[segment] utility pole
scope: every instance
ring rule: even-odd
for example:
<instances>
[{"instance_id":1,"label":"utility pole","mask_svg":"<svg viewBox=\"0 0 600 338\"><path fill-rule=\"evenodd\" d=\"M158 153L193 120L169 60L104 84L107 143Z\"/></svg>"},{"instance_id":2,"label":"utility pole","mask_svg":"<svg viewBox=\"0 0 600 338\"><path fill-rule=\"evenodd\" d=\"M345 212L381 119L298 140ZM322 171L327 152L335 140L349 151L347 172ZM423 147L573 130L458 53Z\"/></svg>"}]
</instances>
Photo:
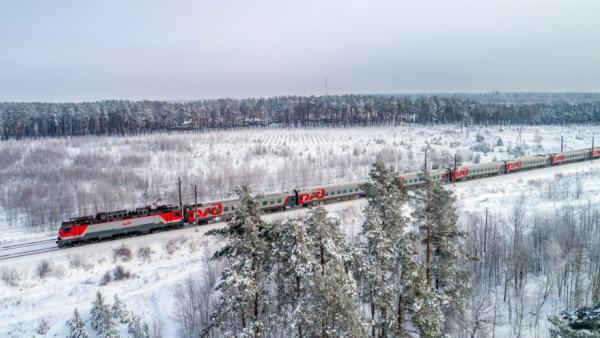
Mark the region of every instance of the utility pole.
<instances>
[{"instance_id":1,"label":"utility pole","mask_svg":"<svg viewBox=\"0 0 600 338\"><path fill-rule=\"evenodd\" d=\"M562 135L561 137L561 149L560 151L562 154L563 150L564 143L563 140L564 142L564 138Z\"/></svg>"},{"instance_id":2,"label":"utility pole","mask_svg":"<svg viewBox=\"0 0 600 338\"><path fill-rule=\"evenodd\" d=\"M456 180L457 164L457 153L455 153L454 160L454 176L455 176L453 180L454 187L456 184ZM451 174L451 180L452 178L452 172Z\"/></svg>"},{"instance_id":3,"label":"utility pole","mask_svg":"<svg viewBox=\"0 0 600 338\"><path fill-rule=\"evenodd\" d=\"M427 148L425 148L424 155L424 171L427 171Z\"/></svg>"},{"instance_id":4,"label":"utility pole","mask_svg":"<svg viewBox=\"0 0 600 338\"><path fill-rule=\"evenodd\" d=\"M590 155L591 157L591 161L593 161L594 155L594 137L592 137L592 146Z\"/></svg>"},{"instance_id":5,"label":"utility pole","mask_svg":"<svg viewBox=\"0 0 600 338\"><path fill-rule=\"evenodd\" d=\"M194 185L194 204L195 210L194 219L194 223L197 227L198 222L197 221L198 208L197 195L197 185Z\"/></svg>"},{"instance_id":6,"label":"utility pole","mask_svg":"<svg viewBox=\"0 0 600 338\"><path fill-rule=\"evenodd\" d=\"M179 176L178 179L177 183L178 187L179 205L179 209L181 213L182 218L181 222L183 225L184 220L183 211L182 199L181 190L181 180Z\"/></svg>"}]
</instances>

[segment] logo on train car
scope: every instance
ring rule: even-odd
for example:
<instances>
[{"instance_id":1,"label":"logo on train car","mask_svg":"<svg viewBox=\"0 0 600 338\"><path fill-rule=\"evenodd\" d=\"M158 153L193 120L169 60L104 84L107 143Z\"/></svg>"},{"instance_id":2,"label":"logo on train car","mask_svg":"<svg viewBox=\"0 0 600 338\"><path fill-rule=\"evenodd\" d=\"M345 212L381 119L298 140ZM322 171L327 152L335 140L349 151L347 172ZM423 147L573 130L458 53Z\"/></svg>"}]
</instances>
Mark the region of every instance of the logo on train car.
<instances>
[{"instance_id":1,"label":"logo on train car","mask_svg":"<svg viewBox=\"0 0 600 338\"><path fill-rule=\"evenodd\" d=\"M552 164L555 164L565 160L565 158L566 158L564 153L562 153L552 156Z\"/></svg>"},{"instance_id":2,"label":"logo on train car","mask_svg":"<svg viewBox=\"0 0 600 338\"><path fill-rule=\"evenodd\" d=\"M127 222L123 222L122 226L125 227L132 225L134 223L131 221L125 221Z\"/></svg>"},{"instance_id":3,"label":"logo on train car","mask_svg":"<svg viewBox=\"0 0 600 338\"><path fill-rule=\"evenodd\" d=\"M221 203L217 203L217 204L209 206L203 207L198 207L196 213L196 217L199 218L204 218L210 216L217 216L221 215L223 211L223 207ZM188 213L189 217L194 218L194 214L195 210L191 209Z\"/></svg>"},{"instance_id":4,"label":"logo on train car","mask_svg":"<svg viewBox=\"0 0 600 338\"><path fill-rule=\"evenodd\" d=\"M506 168L507 172L510 172L512 170L520 168L523 166L523 161L521 160L517 161L509 162L506 164Z\"/></svg>"},{"instance_id":5,"label":"logo on train car","mask_svg":"<svg viewBox=\"0 0 600 338\"><path fill-rule=\"evenodd\" d=\"M461 168L453 171L451 175L452 179L452 180L456 180L456 179L461 177L465 177L469 175L469 168Z\"/></svg>"},{"instance_id":6,"label":"logo on train car","mask_svg":"<svg viewBox=\"0 0 600 338\"><path fill-rule=\"evenodd\" d=\"M298 202L299 204L303 204L312 200L319 200L324 199L325 195L325 189L321 188L320 188L308 193L302 193L298 195Z\"/></svg>"}]
</instances>

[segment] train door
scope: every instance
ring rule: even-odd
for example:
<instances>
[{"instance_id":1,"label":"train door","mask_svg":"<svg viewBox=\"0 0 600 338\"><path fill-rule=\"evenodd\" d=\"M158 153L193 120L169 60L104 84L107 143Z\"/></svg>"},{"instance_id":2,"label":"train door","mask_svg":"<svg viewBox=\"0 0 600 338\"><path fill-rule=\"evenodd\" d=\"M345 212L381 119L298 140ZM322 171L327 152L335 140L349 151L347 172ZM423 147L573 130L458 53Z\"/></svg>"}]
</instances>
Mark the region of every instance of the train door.
<instances>
[{"instance_id":1,"label":"train door","mask_svg":"<svg viewBox=\"0 0 600 338\"><path fill-rule=\"evenodd\" d=\"M452 170L450 168L446 168L445 170L444 177L442 181L442 183L447 183L451 182L451 178Z\"/></svg>"}]
</instances>

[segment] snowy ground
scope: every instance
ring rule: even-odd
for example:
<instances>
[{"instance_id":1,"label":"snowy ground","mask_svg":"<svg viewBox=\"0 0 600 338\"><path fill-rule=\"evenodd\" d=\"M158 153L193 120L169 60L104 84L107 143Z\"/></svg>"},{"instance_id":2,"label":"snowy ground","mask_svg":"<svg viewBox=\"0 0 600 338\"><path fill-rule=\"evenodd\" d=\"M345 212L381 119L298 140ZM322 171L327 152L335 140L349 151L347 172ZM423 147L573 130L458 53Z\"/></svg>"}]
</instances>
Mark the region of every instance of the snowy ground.
<instances>
[{"instance_id":1,"label":"snowy ground","mask_svg":"<svg viewBox=\"0 0 600 338\"><path fill-rule=\"evenodd\" d=\"M176 330L173 319L173 292L184 279L191 275L196 277L206 275L207 258L215 246L202 235L209 229L223 225L216 223L196 230L192 228L62 250L40 255L3 261L1 268L4 276L9 271L17 272L12 286L0 280L0 336L12 337L35 336L34 331L41 318L45 318L50 323L51 329L47 336L62 336L66 319L70 317L73 309L77 307L86 319L95 292L99 290L111 301L113 294L118 294L126 303L128 307L151 323L155 317L165 337L176 337ZM596 178L600 171L600 161L573 164L461 183L451 188L455 191L462 216L472 212L482 212L486 207L492 210L503 210L523 198L528 200L528 205L537 208L551 208L556 205L566 203L561 199L549 199L544 190L561 182L571 182L570 186L576 186L575 182L581 181L581 199L574 199L573 203L598 203L600 187ZM362 220L361 211L365 204L364 199L328 205L329 210L340 217L349 234L356 234ZM133 274L129 280L112 282L101 286L103 275L114 268L118 263ZM130 261L123 262L114 258L113 249L118 248L123 244L131 248L134 254ZM37 275L36 269L42 260L52 261L52 273L42 278ZM543 309L544 313L554 313L561 307L557 300L550 299ZM280 214L266 215L267 219L300 215L307 210L302 209ZM139 247L149 247L153 252L148 258L142 258L138 253ZM510 337L508 328L500 326L496 336ZM529 283L528 296L535 297L535 283Z\"/></svg>"}]
</instances>

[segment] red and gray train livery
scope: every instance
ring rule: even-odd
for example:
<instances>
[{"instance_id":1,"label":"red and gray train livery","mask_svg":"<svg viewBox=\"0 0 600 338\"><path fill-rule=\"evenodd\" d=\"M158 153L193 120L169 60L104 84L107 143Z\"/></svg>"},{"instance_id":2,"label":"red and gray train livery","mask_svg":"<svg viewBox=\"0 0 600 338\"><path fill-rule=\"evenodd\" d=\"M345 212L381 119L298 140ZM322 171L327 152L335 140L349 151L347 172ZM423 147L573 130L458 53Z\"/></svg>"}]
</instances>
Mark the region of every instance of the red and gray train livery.
<instances>
[{"instance_id":1,"label":"red and gray train livery","mask_svg":"<svg viewBox=\"0 0 600 338\"><path fill-rule=\"evenodd\" d=\"M182 210L175 206L144 207L133 210L123 210L76 218L62 223L59 230L57 243L60 247L91 241L95 241L128 234L144 234L152 231L179 226L185 223L205 223L215 219L233 214L241 201L237 198L203 203L196 205L185 205ZM432 179L444 183L448 183L539 168L586 160L600 157L600 148L589 148L552 154L524 157L511 160L469 165L430 171ZM300 189L287 192L269 194L258 196L256 201L262 210L269 212L274 212L292 208L363 197L364 193L360 187L367 181L357 181L349 183L334 184L311 188ZM419 172L400 175L406 187L416 186L422 183Z\"/></svg>"}]
</instances>

